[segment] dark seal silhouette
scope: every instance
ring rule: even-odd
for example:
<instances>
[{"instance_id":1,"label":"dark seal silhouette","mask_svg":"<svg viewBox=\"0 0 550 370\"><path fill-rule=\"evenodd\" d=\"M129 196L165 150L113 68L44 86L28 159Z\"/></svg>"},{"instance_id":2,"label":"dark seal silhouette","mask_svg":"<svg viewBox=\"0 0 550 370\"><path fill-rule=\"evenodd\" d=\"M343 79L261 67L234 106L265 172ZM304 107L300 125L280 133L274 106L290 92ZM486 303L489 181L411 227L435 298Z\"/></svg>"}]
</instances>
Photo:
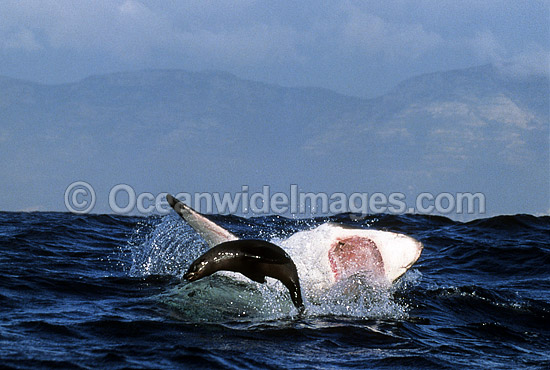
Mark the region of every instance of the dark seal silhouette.
<instances>
[{"instance_id":1,"label":"dark seal silhouette","mask_svg":"<svg viewBox=\"0 0 550 370\"><path fill-rule=\"evenodd\" d=\"M194 281L210 275L218 271L231 271L240 273L254 281L264 284L267 276L280 280L289 291L293 304L302 312L304 308L299 280L296 267L289 255L281 248L269 242L262 240L248 239L246 240L236 240L224 242L213 247L193 262L184 276L188 281Z\"/></svg>"}]
</instances>

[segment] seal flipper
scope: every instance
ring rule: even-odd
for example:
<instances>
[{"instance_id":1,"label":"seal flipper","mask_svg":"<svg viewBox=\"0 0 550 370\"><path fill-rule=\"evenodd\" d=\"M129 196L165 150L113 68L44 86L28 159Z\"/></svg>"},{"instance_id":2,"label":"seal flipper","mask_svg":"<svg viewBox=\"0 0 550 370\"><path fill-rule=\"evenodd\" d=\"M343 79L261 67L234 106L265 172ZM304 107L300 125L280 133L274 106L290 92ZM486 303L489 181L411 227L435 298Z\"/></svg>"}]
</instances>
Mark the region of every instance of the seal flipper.
<instances>
[{"instance_id":1,"label":"seal flipper","mask_svg":"<svg viewBox=\"0 0 550 370\"><path fill-rule=\"evenodd\" d=\"M210 247L213 247L221 243L234 240L238 240L238 237L208 219L203 215L197 212L171 195L167 193L166 198L171 207L196 231L203 237Z\"/></svg>"},{"instance_id":2,"label":"seal flipper","mask_svg":"<svg viewBox=\"0 0 550 370\"><path fill-rule=\"evenodd\" d=\"M289 291L291 298L292 301L294 305L299 311L302 314L305 308L301 294L301 289L298 282L298 285L292 284L285 285Z\"/></svg>"}]
</instances>

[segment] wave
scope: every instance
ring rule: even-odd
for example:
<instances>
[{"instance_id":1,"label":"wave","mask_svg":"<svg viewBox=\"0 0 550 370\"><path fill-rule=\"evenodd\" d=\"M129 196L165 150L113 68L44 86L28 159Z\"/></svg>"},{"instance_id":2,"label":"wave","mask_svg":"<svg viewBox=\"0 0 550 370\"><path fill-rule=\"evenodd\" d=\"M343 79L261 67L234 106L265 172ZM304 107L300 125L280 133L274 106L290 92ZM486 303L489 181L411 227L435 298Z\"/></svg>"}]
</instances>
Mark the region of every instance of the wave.
<instances>
[{"instance_id":1,"label":"wave","mask_svg":"<svg viewBox=\"0 0 550 370\"><path fill-rule=\"evenodd\" d=\"M191 261L208 248L189 226L174 216L144 218L107 215L75 215L64 213L0 213L0 268L3 274L0 284L0 310L3 320L0 326L0 365L8 368L91 367L126 368L130 367L173 368L183 365L221 367L341 367L364 368L366 364L377 367L478 368L545 368L549 365L550 326L549 293L550 217L536 217L527 215L501 216L464 223L437 216L405 215L373 215L362 217L348 214L295 220L277 216L256 217L247 219L233 216L211 216L220 224L240 237L282 241L298 231L314 228L326 222L405 233L423 241L425 248L418 262L394 286L378 286L361 274L352 275L326 290L305 292L306 314L298 317L286 291L278 281L258 284L243 277L222 273L191 283L181 282L181 277Z\"/></svg>"}]
</instances>

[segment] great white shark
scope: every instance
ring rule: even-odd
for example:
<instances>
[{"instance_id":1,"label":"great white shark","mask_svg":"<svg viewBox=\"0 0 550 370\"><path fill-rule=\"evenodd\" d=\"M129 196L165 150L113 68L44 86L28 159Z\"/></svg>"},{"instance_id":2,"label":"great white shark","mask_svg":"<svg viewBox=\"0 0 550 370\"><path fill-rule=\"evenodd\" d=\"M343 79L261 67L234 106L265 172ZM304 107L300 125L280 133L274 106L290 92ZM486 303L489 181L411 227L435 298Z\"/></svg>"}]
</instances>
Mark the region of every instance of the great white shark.
<instances>
[{"instance_id":1,"label":"great white shark","mask_svg":"<svg viewBox=\"0 0 550 370\"><path fill-rule=\"evenodd\" d=\"M295 263L300 279L309 287L315 289L327 289L339 281L357 273L362 273L379 282L391 284L404 274L418 260L423 248L422 242L404 234L387 231L357 228L328 222L309 230L300 231L283 240L272 241L289 253ZM168 194L166 199L170 205L207 243L211 249L222 243L239 240L238 237L172 196Z\"/></svg>"}]
</instances>

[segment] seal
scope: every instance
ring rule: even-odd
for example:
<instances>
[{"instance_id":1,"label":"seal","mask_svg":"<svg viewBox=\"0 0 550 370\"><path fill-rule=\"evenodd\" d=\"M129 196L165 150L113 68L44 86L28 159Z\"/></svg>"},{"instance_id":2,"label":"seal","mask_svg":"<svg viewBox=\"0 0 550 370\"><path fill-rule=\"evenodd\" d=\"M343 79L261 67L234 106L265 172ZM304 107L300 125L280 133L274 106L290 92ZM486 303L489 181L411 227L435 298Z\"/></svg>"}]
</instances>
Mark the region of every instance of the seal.
<instances>
[{"instance_id":1,"label":"seal","mask_svg":"<svg viewBox=\"0 0 550 370\"><path fill-rule=\"evenodd\" d=\"M194 281L213 274L218 271L228 271L237 272L259 283L265 283L267 277L274 278L282 282L285 287L289 290L291 299L296 308L302 313L304 308L299 280L296 267L289 255L281 248L274 244L263 240L249 239L228 241L217 245L210 249L192 263L183 278L189 281Z\"/></svg>"}]
</instances>

